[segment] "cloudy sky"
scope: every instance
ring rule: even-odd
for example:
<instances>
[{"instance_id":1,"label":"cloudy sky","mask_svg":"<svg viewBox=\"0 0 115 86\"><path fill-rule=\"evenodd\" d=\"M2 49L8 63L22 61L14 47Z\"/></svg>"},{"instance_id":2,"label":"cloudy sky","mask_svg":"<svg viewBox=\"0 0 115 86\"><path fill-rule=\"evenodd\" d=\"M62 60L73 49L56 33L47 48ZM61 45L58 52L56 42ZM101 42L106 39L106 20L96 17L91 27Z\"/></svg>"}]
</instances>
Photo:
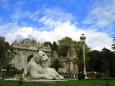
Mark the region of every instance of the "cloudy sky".
<instances>
[{"instance_id":1,"label":"cloudy sky","mask_svg":"<svg viewBox=\"0 0 115 86\"><path fill-rule=\"evenodd\" d=\"M99 50L105 47L109 49L111 49L112 39L113 36L115 36L115 0L0 0L0 36L1 36L5 37L7 41L11 44L13 41L17 39L17 40L25 38L33 38L37 41L42 42L46 41L50 41L52 42L61 39L66 36L70 37L74 40L78 41L80 40L79 38L83 32L86 36L87 40L86 42L91 49L97 49Z\"/></svg>"}]
</instances>

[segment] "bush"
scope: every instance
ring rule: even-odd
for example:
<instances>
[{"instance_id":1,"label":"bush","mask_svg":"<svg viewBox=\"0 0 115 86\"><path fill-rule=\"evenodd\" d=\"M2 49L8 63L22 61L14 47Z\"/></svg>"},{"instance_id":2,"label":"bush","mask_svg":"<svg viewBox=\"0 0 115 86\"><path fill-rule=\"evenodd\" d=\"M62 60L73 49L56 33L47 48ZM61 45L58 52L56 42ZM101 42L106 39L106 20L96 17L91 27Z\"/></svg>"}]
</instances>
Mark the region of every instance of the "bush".
<instances>
[{"instance_id":1,"label":"bush","mask_svg":"<svg viewBox=\"0 0 115 86\"><path fill-rule=\"evenodd\" d=\"M13 77L16 75L19 75L20 73L20 71L13 67L9 70L8 76Z\"/></svg>"}]
</instances>

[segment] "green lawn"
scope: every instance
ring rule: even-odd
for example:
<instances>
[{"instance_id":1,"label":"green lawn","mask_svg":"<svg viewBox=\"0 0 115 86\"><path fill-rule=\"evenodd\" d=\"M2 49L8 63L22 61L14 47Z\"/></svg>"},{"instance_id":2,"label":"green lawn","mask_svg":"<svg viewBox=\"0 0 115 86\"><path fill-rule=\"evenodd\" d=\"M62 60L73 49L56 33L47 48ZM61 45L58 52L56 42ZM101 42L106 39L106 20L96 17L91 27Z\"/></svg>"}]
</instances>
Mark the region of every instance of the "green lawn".
<instances>
[{"instance_id":1,"label":"green lawn","mask_svg":"<svg viewBox=\"0 0 115 86\"><path fill-rule=\"evenodd\" d=\"M42 83L44 82L24 82L21 86L115 86L115 80L67 80L69 81L57 82L48 82ZM18 82L14 82L8 81L0 80L0 86L20 86L19 83Z\"/></svg>"}]
</instances>

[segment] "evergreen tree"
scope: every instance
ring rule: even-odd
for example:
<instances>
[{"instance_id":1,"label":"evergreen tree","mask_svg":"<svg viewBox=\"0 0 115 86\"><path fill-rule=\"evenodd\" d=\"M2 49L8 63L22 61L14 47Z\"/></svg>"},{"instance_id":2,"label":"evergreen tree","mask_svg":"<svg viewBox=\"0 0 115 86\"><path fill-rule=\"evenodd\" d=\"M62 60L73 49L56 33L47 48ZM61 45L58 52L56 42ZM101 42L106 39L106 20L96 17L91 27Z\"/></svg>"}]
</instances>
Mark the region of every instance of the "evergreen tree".
<instances>
[{"instance_id":1,"label":"evergreen tree","mask_svg":"<svg viewBox=\"0 0 115 86\"><path fill-rule=\"evenodd\" d=\"M52 51L58 51L58 46L56 42L54 41L52 45Z\"/></svg>"}]
</instances>

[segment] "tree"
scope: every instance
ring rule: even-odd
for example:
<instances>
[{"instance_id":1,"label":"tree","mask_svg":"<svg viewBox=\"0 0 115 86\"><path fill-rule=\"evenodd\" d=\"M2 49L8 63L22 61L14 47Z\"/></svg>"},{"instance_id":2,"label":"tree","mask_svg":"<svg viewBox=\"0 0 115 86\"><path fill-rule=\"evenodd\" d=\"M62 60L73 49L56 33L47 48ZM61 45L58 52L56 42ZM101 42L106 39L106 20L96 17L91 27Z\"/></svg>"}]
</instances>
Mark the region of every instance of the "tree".
<instances>
[{"instance_id":1,"label":"tree","mask_svg":"<svg viewBox=\"0 0 115 86\"><path fill-rule=\"evenodd\" d=\"M50 46L51 49L52 47L52 46L51 42L44 42L44 46Z\"/></svg>"},{"instance_id":2,"label":"tree","mask_svg":"<svg viewBox=\"0 0 115 86\"><path fill-rule=\"evenodd\" d=\"M7 66L7 65L9 62L9 55L7 54L9 54L8 50L10 49L9 43L5 41L6 40L2 37L0 37L0 68L3 67Z\"/></svg>"},{"instance_id":3,"label":"tree","mask_svg":"<svg viewBox=\"0 0 115 86\"><path fill-rule=\"evenodd\" d=\"M73 43L73 40L71 38L67 37L64 38L58 41L59 45L58 43L59 48L58 51L59 56L61 56L66 57L68 53L68 51L70 47L70 45L74 44Z\"/></svg>"},{"instance_id":4,"label":"tree","mask_svg":"<svg viewBox=\"0 0 115 86\"><path fill-rule=\"evenodd\" d=\"M102 54L101 53L103 60L104 66L106 75L108 76L112 76L110 75L112 74L115 73L115 71L114 66L115 68L115 57L113 56L115 56L113 52L108 49L104 48L103 48L101 52ZM114 78L115 76L115 74L114 74Z\"/></svg>"},{"instance_id":5,"label":"tree","mask_svg":"<svg viewBox=\"0 0 115 86\"><path fill-rule=\"evenodd\" d=\"M54 51L52 56L53 58L52 57L51 67L55 68L56 71L58 71L58 69L63 67L63 63L58 59L60 59L56 51Z\"/></svg>"},{"instance_id":6,"label":"tree","mask_svg":"<svg viewBox=\"0 0 115 86\"><path fill-rule=\"evenodd\" d=\"M66 37L58 41L59 45L64 45L69 46L73 44L73 41L70 37Z\"/></svg>"},{"instance_id":7,"label":"tree","mask_svg":"<svg viewBox=\"0 0 115 86\"><path fill-rule=\"evenodd\" d=\"M44 42L44 46L50 46L51 50L51 55L52 55L54 51L58 51L58 46L56 42L54 40L53 44L50 42Z\"/></svg>"},{"instance_id":8,"label":"tree","mask_svg":"<svg viewBox=\"0 0 115 86\"><path fill-rule=\"evenodd\" d=\"M83 43L80 41L76 41L78 42L74 41L73 44L75 47L77 55L78 58L75 60L76 63L79 67L79 71L83 71L84 67L83 56ZM85 51L85 57L86 55L85 62L87 68L87 63L89 59L87 54L89 54L87 53L91 50L90 49L86 44L84 45L85 49L84 47Z\"/></svg>"},{"instance_id":9,"label":"tree","mask_svg":"<svg viewBox=\"0 0 115 86\"><path fill-rule=\"evenodd\" d=\"M94 50L89 52L88 55L89 59L87 67L88 71L94 71L106 73L105 74L107 77L109 76L113 76L112 77L114 76L115 78L115 60L114 56L115 58L115 53L108 49L104 48L103 47L102 51L100 51Z\"/></svg>"},{"instance_id":10,"label":"tree","mask_svg":"<svg viewBox=\"0 0 115 86\"><path fill-rule=\"evenodd\" d=\"M55 68L55 69L57 72L59 68L63 68L63 63L58 60L60 59L54 59L52 63L51 62L51 67Z\"/></svg>"},{"instance_id":11,"label":"tree","mask_svg":"<svg viewBox=\"0 0 115 86\"><path fill-rule=\"evenodd\" d=\"M56 42L54 41L52 45L52 49L53 51L57 51L58 50L58 46Z\"/></svg>"},{"instance_id":12,"label":"tree","mask_svg":"<svg viewBox=\"0 0 115 86\"><path fill-rule=\"evenodd\" d=\"M71 57L73 53L72 51L72 47L76 48L75 49L76 55L78 56L75 56L79 58L75 59L74 63L77 64L78 64L79 68L82 69L81 72L83 69L83 45L81 41L75 41L68 37L66 37L58 41L59 45L59 51L58 52L59 56L68 57L68 52L70 57ZM87 48L89 47L85 44L85 53L87 57L87 53L90 49L91 48ZM89 58L86 58L86 64L88 59Z\"/></svg>"},{"instance_id":13,"label":"tree","mask_svg":"<svg viewBox=\"0 0 115 86\"><path fill-rule=\"evenodd\" d=\"M109 65L111 66L109 66L110 68L109 67L110 71L109 73L111 77L115 77L115 52L113 52L112 55L112 57L111 57Z\"/></svg>"},{"instance_id":14,"label":"tree","mask_svg":"<svg viewBox=\"0 0 115 86\"><path fill-rule=\"evenodd\" d=\"M89 52L88 51L89 62L88 60L87 69L89 71L101 71L102 60L101 59L101 55L100 51L94 50Z\"/></svg>"},{"instance_id":15,"label":"tree","mask_svg":"<svg viewBox=\"0 0 115 86\"><path fill-rule=\"evenodd\" d=\"M69 49L68 46L64 45L60 45L62 46L59 46L58 51L59 58L61 56L66 57Z\"/></svg>"},{"instance_id":16,"label":"tree","mask_svg":"<svg viewBox=\"0 0 115 86\"><path fill-rule=\"evenodd\" d=\"M51 51L52 51L51 55L53 55L55 52L58 53L58 48L59 50L57 43L54 41L52 45Z\"/></svg>"}]
</instances>

